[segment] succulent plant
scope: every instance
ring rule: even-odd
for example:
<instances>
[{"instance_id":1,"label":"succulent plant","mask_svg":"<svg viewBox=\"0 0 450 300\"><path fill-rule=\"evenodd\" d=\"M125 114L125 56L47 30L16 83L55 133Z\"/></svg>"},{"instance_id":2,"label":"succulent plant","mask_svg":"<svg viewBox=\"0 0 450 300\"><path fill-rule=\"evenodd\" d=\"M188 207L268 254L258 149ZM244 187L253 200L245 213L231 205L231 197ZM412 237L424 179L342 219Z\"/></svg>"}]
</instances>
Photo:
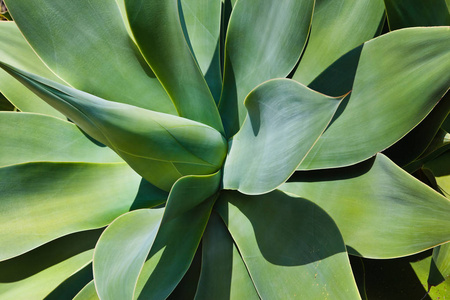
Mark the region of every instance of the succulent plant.
<instances>
[{"instance_id":1,"label":"succulent plant","mask_svg":"<svg viewBox=\"0 0 450 300\"><path fill-rule=\"evenodd\" d=\"M0 90L15 107L15 111L0 111L0 182L0 299L261 299L359 299L365 296L364 287L355 282L348 255L377 259L398 258L435 248L430 284L439 284L449 271L450 205L448 198L448 137L445 120L450 108L449 96L444 97L450 85L450 19L445 1L435 1L422 14L420 0L405 5L392 1L238 0L94 1L6 0L13 21L0 22ZM422 182L408 173L423 174Z\"/></svg>"}]
</instances>

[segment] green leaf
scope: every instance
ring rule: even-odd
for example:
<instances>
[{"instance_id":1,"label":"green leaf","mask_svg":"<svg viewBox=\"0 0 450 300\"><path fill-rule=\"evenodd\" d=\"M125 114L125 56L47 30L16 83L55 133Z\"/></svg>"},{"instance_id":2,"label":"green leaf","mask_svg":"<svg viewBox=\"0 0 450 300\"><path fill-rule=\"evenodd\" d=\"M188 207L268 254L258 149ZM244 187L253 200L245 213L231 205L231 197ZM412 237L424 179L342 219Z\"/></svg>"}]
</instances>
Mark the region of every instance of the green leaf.
<instances>
[{"instance_id":1,"label":"green leaf","mask_svg":"<svg viewBox=\"0 0 450 300\"><path fill-rule=\"evenodd\" d=\"M100 300L97 294L94 282L93 280L87 284L73 299L74 300Z\"/></svg>"},{"instance_id":2,"label":"green leaf","mask_svg":"<svg viewBox=\"0 0 450 300\"><path fill-rule=\"evenodd\" d=\"M435 286L450 278L450 243L448 243L437 247L433 249L433 254L431 262L428 280L427 280L430 285Z\"/></svg>"},{"instance_id":3,"label":"green leaf","mask_svg":"<svg viewBox=\"0 0 450 300\"><path fill-rule=\"evenodd\" d=\"M112 222L104 232L100 238L96 247L93 264L94 276L94 280L99 297L105 299L116 299L120 300L133 299L135 287L140 272L157 234L161 220L163 215L164 209L145 209L130 212L123 215Z\"/></svg>"},{"instance_id":4,"label":"green leaf","mask_svg":"<svg viewBox=\"0 0 450 300\"><path fill-rule=\"evenodd\" d=\"M248 93L258 85L267 80L287 76L297 63L307 39L311 21L314 4L313 0L283 1L262 0L248 0L246 1L237 1L232 13L228 27L225 49L224 81L219 108L224 124L226 136L231 137L238 131L246 116L246 110L243 104Z\"/></svg>"},{"instance_id":5,"label":"green leaf","mask_svg":"<svg viewBox=\"0 0 450 300\"><path fill-rule=\"evenodd\" d=\"M0 34L2 37L2 41L0 49L0 56L2 61L27 71L31 72L58 82L63 82L49 70L36 55L24 38L14 22L0 22ZM33 112L56 116L60 118L64 118L64 116L46 103L41 101L38 97L26 88L5 71L0 70L0 90L12 104L22 111Z\"/></svg>"},{"instance_id":6,"label":"green leaf","mask_svg":"<svg viewBox=\"0 0 450 300\"><path fill-rule=\"evenodd\" d=\"M446 152L437 157L432 160L428 161L423 167L426 171L431 172L430 180L435 183L435 188L448 198L450 198L450 151L446 151Z\"/></svg>"},{"instance_id":7,"label":"green leaf","mask_svg":"<svg viewBox=\"0 0 450 300\"><path fill-rule=\"evenodd\" d=\"M218 131L206 125L180 117L148 110L125 104L108 101L80 91L49 81L45 79L10 67L0 62L0 66L9 72L44 100L62 112L93 138L110 147L144 178L159 188L168 191L176 180L185 175L211 174L220 169L226 154L227 142Z\"/></svg>"},{"instance_id":8,"label":"green leaf","mask_svg":"<svg viewBox=\"0 0 450 300\"><path fill-rule=\"evenodd\" d=\"M7 2L8 8L19 28L31 46L47 65L58 75L73 87L109 100L130 104L149 109L172 114L177 114L175 108L158 80L147 65L126 30L118 5L114 0L94 1L87 0L75 1L67 0L56 2L49 0L15 0Z\"/></svg>"},{"instance_id":9,"label":"green leaf","mask_svg":"<svg viewBox=\"0 0 450 300\"><path fill-rule=\"evenodd\" d=\"M30 163L0 168L0 193L2 197L0 204L0 219L1 229L3 233L0 237L0 261L16 256L56 238L75 232L103 227L111 222L118 216L128 211L138 201L141 206L145 203L149 206L162 203L166 200L167 195L160 191L152 190L145 186L141 186L141 178L124 163L105 164L79 163ZM147 193L142 197L141 192Z\"/></svg>"},{"instance_id":10,"label":"green leaf","mask_svg":"<svg viewBox=\"0 0 450 300\"><path fill-rule=\"evenodd\" d=\"M93 249L102 230L96 230L77 233L60 238L22 255L9 260L0 262L0 294L3 299L33 299L40 300L47 296L51 299L59 291L59 287L70 281L74 285L78 283L72 279L84 280L92 275L90 263L92 259ZM70 292L70 286L65 291Z\"/></svg>"},{"instance_id":11,"label":"green leaf","mask_svg":"<svg viewBox=\"0 0 450 300\"><path fill-rule=\"evenodd\" d=\"M197 292L195 296L195 300L208 299L259 299L258 295L244 263L225 225L218 215L213 212L211 216L204 234L202 242L202 268Z\"/></svg>"},{"instance_id":12,"label":"green leaf","mask_svg":"<svg viewBox=\"0 0 450 300\"><path fill-rule=\"evenodd\" d=\"M382 152L399 166L403 166L407 165L416 159L425 154L427 149L430 149L428 151L442 145L435 145L432 143L435 139L443 122L447 116L450 110L450 93L447 93L438 103L422 122L396 143ZM445 133L441 131L441 135Z\"/></svg>"},{"instance_id":13,"label":"green leaf","mask_svg":"<svg viewBox=\"0 0 450 300\"><path fill-rule=\"evenodd\" d=\"M450 237L450 201L408 174L398 167L382 154L378 154L375 158L350 167L326 170L296 172L289 181L279 189L309 199L325 210L337 224L342 234L351 254L359 255L370 258L391 258L408 255L422 251L448 241Z\"/></svg>"},{"instance_id":14,"label":"green leaf","mask_svg":"<svg viewBox=\"0 0 450 300\"><path fill-rule=\"evenodd\" d=\"M316 1L310 35L306 49L292 78L306 85L308 85L329 66L336 60L344 54L375 36L380 25L380 21L384 21L384 7L383 0L361 0L357 1L349 0L324 0L322 1Z\"/></svg>"},{"instance_id":15,"label":"green leaf","mask_svg":"<svg viewBox=\"0 0 450 300\"><path fill-rule=\"evenodd\" d=\"M3 166L28 162L46 161L63 162L123 162L119 156L108 148L103 145L97 144L87 138L85 134L72 123L53 117L39 114L7 112L0 112L0 149L0 166Z\"/></svg>"},{"instance_id":16,"label":"green leaf","mask_svg":"<svg viewBox=\"0 0 450 300\"><path fill-rule=\"evenodd\" d=\"M450 85L450 54L448 47L450 40L450 27L431 27L404 29L389 33L365 43L362 48L352 92L349 100L342 103L333 121L315 145L303 162L299 169L313 169L339 167L353 164L364 160L393 144L423 120L445 93Z\"/></svg>"},{"instance_id":17,"label":"green leaf","mask_svg":"<svg viewBox=\"0 0 450 300\"><path fill-rule=\"evenodd\" d=\"M335 223L319 206L303 198L294 198L278 190L268 194L257 196L247 196L233 191L223 192L217 204L219 213L227 225L259 294L262 299L291 299L297 297L301 299L360 299L357 287L353 278L344 242Z\"/></svg>"},{"instance_id":18,"label":"green leaf","mask_svg":"<svg viewBox=\"0 0 450 300\"><path fill-rule=\"evenodd\" d=\"M213 97L186 41L180 22L178 0L156 1L126 0L125 3L130 25L139 48L145 58L173 101L180 116L211 126L220 132L223 132L222 123Z\"/></svg>"},{"instance_id":19,"label":"green leaf","mask_svg":"<svg viewBox=\"0 0 450 300\"><path fill-rule=\"evenodd\" d=\"M419 0L384 0L388 22L390 30L394 30L407 27L434 26L441 26L450 25L450 15L445 0L429 0L425 1Z\"/></svg>"},{"instance_id":20,"label":"green leaf","mask_svg":"<svg viewBox=\"0 0 450 300\"><path fill-rule=\"evenodd\" d=\"M221 7L221 0L181 0L179 3L179 11L181 24L185 33L185 37L203 74L216 103L219 102L222 84L222 78L220 62L220 51L219 47L220 43Z\"/></svg>"},{"instance_id":21,"label":"green leaf","mask_svg":"<svg viewBox=\"0 0 450 300\"><path fill-rule=\"evenodd\" d=\"M248 95L245 102L248 112L248 116L241 129L230 141L229 152L224 167L224 173L223 184L225 189L236 189L246 194L260 194L273 190L286 181L295 170L327 126L340 102L339 99L329 97L311 90L293 80L285 79L276 79L267 82L259 86Z\"/></svg>"},{"instance_id":22,"label":"green leaf","mask_svg":"<svg viewBox=\"0 0 450 300\"><path fill-rule=\"evenodd\" d=\"M135 294L138 298L145 299L164 299L168 297L181 280L188 269L193 259L199 244L211 212L212 206L216 198L214 195L193 209L161 225L161 226L147 260L141 272L137 285Z\"/></svg>"}]
</instances>

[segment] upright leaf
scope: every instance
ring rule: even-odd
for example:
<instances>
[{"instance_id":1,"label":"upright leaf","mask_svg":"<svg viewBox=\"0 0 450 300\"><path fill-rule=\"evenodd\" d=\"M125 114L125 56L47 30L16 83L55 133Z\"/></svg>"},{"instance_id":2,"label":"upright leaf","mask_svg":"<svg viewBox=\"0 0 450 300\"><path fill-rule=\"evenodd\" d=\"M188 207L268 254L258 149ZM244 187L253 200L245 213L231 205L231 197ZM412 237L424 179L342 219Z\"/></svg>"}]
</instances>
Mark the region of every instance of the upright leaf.
<instances>
[{"instance_id":1,"label":"upright leaf","mask_svg":"<svg viewBox=\"0 0 450 300\"><path fill-rule=\"evenodd\" d=\"M382 0L324 0L320 1L316 1L309 40L305 51L292 78L302 83L308 85L323 71L342 55L375 36L382 20L384 22L384 6Z\"/></svg>"},{"instance_id":2,"label":"upright leaf","mask_svg":"<svg viewBox=\"0 0 450 300\"><path fill-rule=\"evenodd\" d=\"M180 22L178 0L155 1L125 0L126 8L131 28L140 50L155 74L161 82L174 103L180 116L200 122L210 126L221 132L223 131L218 111L213 97L186 41Z\"/></svg>"},{"instance_id":3,"label":"upright leaf","mask_svg":"<svg viewBox=\"0 0 450 300\"><path fill-rule=\"evenodd\" d=\"M315 92L292 80L286 79L278 79L269 81L259 86L248 95L245 102L248 112L248 116L241 129L229 142L229 153L225 161L223 184L225 189L236 189L247 194L259 194L271 191L288 179L295 170L327 126L339 104L340 99L332 98Z\"/></svg>"},{"instance_id":4,"label":"upright leaf","mask_svg":"<svg viewBox=\"0 0 450 300\"><path fill-rule=\"evenodd\" d=\"M263 82L273 78L286 77L295 66L301 54L308 35L315 0L300 0L296 1L284 0L277 1L267 0L236 1L228 26L225 48L224 82L219 106L227 137L233 136L239 129L246 115L246 110L244 106L244 99L250 91Z\"/></svg>"},{"instance_id":5,"label":"upright leaf","mask_svg":"<svg viewBox=\"0 0 450 300\"><path fill-rule=\"evenodd\" d=\"M305 159L300 168L307 169L329 168L350 165L365 160L396 142L421 121L427 115L446 92L450 84L450 54L448 50L450 43L450 27L432 27L404 29L387 34L365 43L361 52L351 95L348 101L342 103L335 118Z\"/></svg>"},{"instance_id":6,"label":"upright leaf","mask_svg":"<svg viewBox=\"0 0 450 300\"><path fill-rule=\"evenodd\" d=\"M19 28L35 51L52 70L72 86L76 88L109 100L130 104L149 109L172 114L177 114L175 108L158 80L146 64L126 30L119 8L114 0L95 1L85 0L76 1L62 0L57 2L50 0L6 0L8 8Z\"/></svg>"},{"instance_id":7,"label":"upright leaf","mask_svg":"<svg viewBox=\"0 0 450 300\"><path fill-rule=\"evenodd\" d=\"M222 218L226 223L258 292L259 296L263 299L292 299L296 297L300 299L360 299L357 287L353 278L344 242L334 221L317 205L305 199L292 197L280 191L275 191L268 194L257 196L248 196L232 191L221 193L217 208Z\"/></svg>"},{"instance_id":8,"label":"upright leaf","mask_svg":"<svg viewBox=\"0 0 450 300\"><path fill-rule=\"evenodd\" d=\"M350 253L370 258L391 258L413 254L446 242L450 240L450 201L413 177L398 167L382 154L378 154L375 158L353 166L337 169L297 172L279 189L309 199L325 210L337 224Z\"/></svg>"},{"instance_id":9,"label":"upright leaf","mask_svg":"<svg viewBox=\"0 0 450 300\"><path fill-rule=\"evenodd\" d=\"M433 254L429 273L428 282L430 285L435 286L450 278L450 243L448 243L437 247L433 249Z\"/></svg>"}]
</instances>

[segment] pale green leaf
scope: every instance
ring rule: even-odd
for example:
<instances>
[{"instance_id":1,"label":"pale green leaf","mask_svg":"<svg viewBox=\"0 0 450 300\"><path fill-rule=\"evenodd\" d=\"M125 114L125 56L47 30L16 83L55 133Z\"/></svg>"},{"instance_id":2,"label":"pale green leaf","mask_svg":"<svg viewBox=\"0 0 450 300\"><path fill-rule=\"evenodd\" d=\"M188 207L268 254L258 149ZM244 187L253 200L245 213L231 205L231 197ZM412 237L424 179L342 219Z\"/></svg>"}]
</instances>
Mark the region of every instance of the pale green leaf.
<instances>
[{"instance_id":1,"label":"pale green leaf","mask_svg":"<svg viewBox=\"0 0 450 300\"><path fill-rule=\"evenodd\" d=\"M208 125L223 133L223 128L215 102L201 71L190 50L184 35L180 21L178 0L154 1L132 0L126 0L125 4L131 28L140 50L145 58L173 101L180 116Z\"/></svg>"},{"instance_id":2,"label":"pale green leaf","mask_svg":"<svg viewBox=\"0 0 450 300\"><path fill-rule=\"evenodd\" d=\"M35 54L18 29L15 22L0 22L0 36L2 36L1 42L0 53L1 60L24 70L40 75L58 82L63 82L49 70ZM60 118L64 118L64 116L47 104L21 84L4 70L0 70L0 90L12 104L22 111L42 113L55 116Z\"/></svg>"},{"instance_id":3,"label":"pale green leaf","mask_svg":"<svg viewBox=\"0 0 450 300\"><path fill-rule=\"evenodd\" d=\"M49 0L6 0L8 8L19 28L35 51L53 71L72 86L76 88L108 100L130 104L149 109L172 114L177 114L174 106L167 94L140 54L138 49L128 34L118 6L115 0L105 0L99 1L81 0L77 1L63 0L56 2Z\"/></svg>"},{"instance_id":4,"label":"pale green leaf","mask_svg":"<svg viewBox=\"0 0 450 300\"><path fill-rule=\"evenodd\" d=\"M450 278L450 243L448 243L437 247L433 249L433 254L429 273L428 282L430 285L435 286Z\"/></svg>"},{"instance_id":5,"label":"pale green leaf","mask_svg":"<svg viewBox=\"0 0 450 300\"><path fill-rule=\"evenodd\" d=\"M63 113L92 137L111 148L145 179L161 189L168 191L176 180L184 175L199 174L210 174L220 169L226 153L227 143L223 136L216 130L206 125L188 119L144 109L134 106L105 100L94 96L50 81L45 79L10 67L0 62L0 66L9 72L44 100Z\"/></svg>"},{"instance_id":6,"label":"pale green leaf","mask_svg":"<svg viewBox=\"0 0 450 300\"><path fill-rule=\"evenodd\" d=\"M244 263L225 225L218 215L213 211L202 239L202 267L197 292L195 296L195 300L208 299L226 300L231 299L259 299L258 295Z\"/></svg>"},{"instance_id":7,"label":"pale green leaf","mask_svg":"<svg viewBox=\"0 0 450 300\"><path fill-rule=\"evenodd\" d=\"M450 27L431 27L429 28L411 28L399 30L382 36L365 43L361 52L351 95L348 101L344 100L330 125L315 145L303 162L299 169L313 169L339 167L353 164L364 160L383 150L397 141L423 120L445 93L450 85L450 50Z\"/></svg>"},{"instance_id":8,"label":"pale green leaf","mask_svg":"<svg viewBox=\"0 0 450 300\"><path fill-rule=\"evenodd\" d=\"M450 240L450 201L408 174L398 167L382 154L378 154L375 158L350 167L326 170L296 172L289 181L279 188L285 191L309 199L325 210L337 224L342 234L351 254L372 258L390 258L408 255L422 251Z\"/></svg>"},{"instance_id":9,"label":"pale green leaf","mask_svg":"<svg viewBox=\"0 0 450 300\"><path fill-rule=\"evenodd\" d=\"M30 162L44 161L65 162L123 162L119 156L107 147L91 141L83 132L72 123L53 117L39 114L27 113L0 112L0 149L0 166Z\"/></svg>"},{"instance_id":10,"label":"pale green leaf","mask_svg":"<svg viewBox=\"0 0 450 300\"><path fill-rule=\"evenodd\" d=\"M167 195L163 192L141 183L141 178L124 163L105 164L81 163L47 163L42 162L16 165L0 168L0 193L2 197L0 204L0 220L2 235L0 235L0 261L18 255L54 239L75 232L102 227L108 224L118 216L128 211L135 206L142 207L146 205L150 206L163 203L166 199Z\"/></svg>"},{"instance_id":11,"label":"pale green leaf","mask_svg":"<svg viewBox=\"0 0 450 300\"><path fill-rule=\"evenodd\" d=\"M307 39L315 0L300 0L296 1L284 0L279 1L265 0L236 1L229 23L226 40L225 51L224 82L219 108L224 124L226 136L231 137L238 131L246 116L246 110L243 103L248 93L264 81L275 78L286 77L297 63Z\"/></svg>"},{"instance_id":12,"label":"pale green leaf","mask_svg":"<svg viewBox=\"0 0 450 300\"><path fill-rule=\"evenodd\" d=\"M160 225L164 210L165 209L146 209L133 211L123 215L112 222L104 232L100 238L96 247L93 260L94 280L99 297L105 299L116 299L120 300L133 299L135 287L139 274L154 241Z\"/></svg>"},{"instance_id":13,"label":"pale green leaf","mask_svg":"<svg viewBox=\"0 0 450 300\"><path fill-rule=\"evenodd\" d=\"M181 24L185 31L186 39L190 46L197 62L216 102L218 102L220 97L222 83L222 79L220 61L220 41L221 9L221 0L181 0L179 3L179 11Z\"/></svg>"},{"instance_id":14,"label":"pale green leaf","mask_svg":"<svg viewBox=\"0 0 450 300\"><path fill-rule=\"evenodd\" d=\"M292 197L278 190L268 194L257 196L247 196L234 191L223 192L218 202L218 209L221 216L227 225L232 237L236 244L260 297L264 299L360 299L357 287L353 278L344 242L337 226L327 213L315 204L305 199Z\"/></svg>"},{"instance_id":15,"label":"pale green leaf","mask_svg":"<svg viewBox=\"0 0 450 300\"><path fill-rule=\"evenodd\" d=\"M93 280L87 284L73 299L74 300L100 300L100 299L97 294L94 282Z\"/></svg>"},{"instance_id":16,"label":"pale green leaf","mask_svg":"<svg viewBox=\"0 0 450 300\"><path fill-rule=\"evenodd\" d=\"M321 73L336 60L344 54L375 36L380 25L380 21L384 21L384 7L383 0L324 0L320 1L316 1L310 35L306 49L292 78L302 83L308 85Z\"/></svg>"},{"instance_id":17,"label":"pale green leaf","mask_svg":"<svg viewBox=\"0 0 450 300\"><path fill-rule=\"evenodd\" d=\"M225 189L236 189L247 194L261 194L274 189L286 181L295 170L327 126L340 102L340 99L332 98L316 92L292 80L286 79L276 79L267 82L259 86L248 95L245 102L248 112L248 116L241 129L229 142L229 153L225 161L223 184Z\"/></svg>"}]
</instances>

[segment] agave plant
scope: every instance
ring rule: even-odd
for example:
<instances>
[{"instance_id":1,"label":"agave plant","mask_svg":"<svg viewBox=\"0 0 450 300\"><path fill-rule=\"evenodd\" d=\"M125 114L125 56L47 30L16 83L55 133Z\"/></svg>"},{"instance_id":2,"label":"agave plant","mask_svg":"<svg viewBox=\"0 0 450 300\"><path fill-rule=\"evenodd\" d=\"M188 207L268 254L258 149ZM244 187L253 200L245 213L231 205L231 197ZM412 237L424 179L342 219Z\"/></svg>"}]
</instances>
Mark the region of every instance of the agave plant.
<instances>
[{"instance_id":1,"label":"agave plant","mask_svg":"<svg viewBox=\"0 0 450 300\"><path fill-rule=\"evenodd\" d=\"M2 42L0 49L0 90L18 111L0 111L0 221L0 299L9 299L223 299L359 299L365 296L364 287L356 284L348 256L381 259L403 257L435 247L432 276L449 274L450 204L445 193L449 168L445 123L450 107L450 98L444 97L450 85L450 19L445 1L435 1L424 10L420 1L373 1L255 0L221 1L202 0L94 1L6 0L13 21L0 23ZM408 173L427 175L425 184Z\"/></svg>"}]
</instances>

